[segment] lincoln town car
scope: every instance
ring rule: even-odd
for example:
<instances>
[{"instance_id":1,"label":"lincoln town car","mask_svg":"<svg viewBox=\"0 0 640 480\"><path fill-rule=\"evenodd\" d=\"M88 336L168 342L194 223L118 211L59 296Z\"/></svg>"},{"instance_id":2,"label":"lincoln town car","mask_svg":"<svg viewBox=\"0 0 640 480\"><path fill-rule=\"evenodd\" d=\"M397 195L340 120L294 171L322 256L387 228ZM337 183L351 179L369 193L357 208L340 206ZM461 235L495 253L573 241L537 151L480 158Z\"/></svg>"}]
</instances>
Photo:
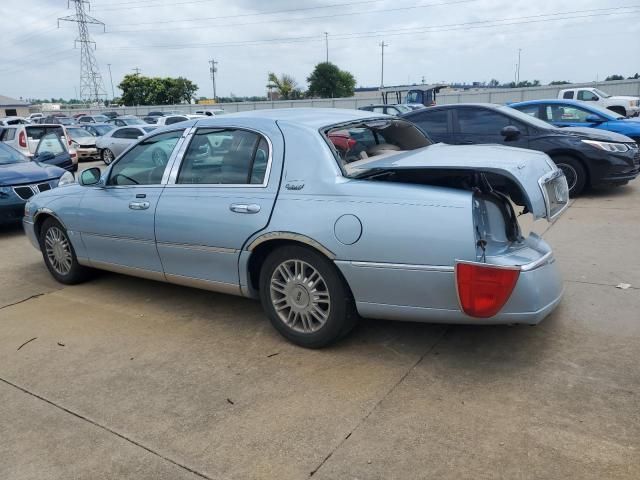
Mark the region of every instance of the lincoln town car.
<instances>
[{"instance_id":1,"label":"lincoln town car","mask_svg":"<svg viewBox=\"0 0 640 480\"><path fill-rule=\"evenodd\" d=\"M150 132L119 155L102 173L97 167L83 171L76 183L36 194L25 206L24 228L33 245L40 250L50 274L61 283L74 284L89 279L96 268L155 280L259 299L273 326L286 338L303 347L320 348L347 334L359 318L466 324L536 324L552 312L562 298L563 284L550 246L536 234L524 235L518 222L520 214L553 222L568 205L568 186L562 171L542 152L492 145L453 146L433 143L419 128L403 119L364 111L329 109L287 109L249 112L191 120Z\"/></svg>"}]
</instances>

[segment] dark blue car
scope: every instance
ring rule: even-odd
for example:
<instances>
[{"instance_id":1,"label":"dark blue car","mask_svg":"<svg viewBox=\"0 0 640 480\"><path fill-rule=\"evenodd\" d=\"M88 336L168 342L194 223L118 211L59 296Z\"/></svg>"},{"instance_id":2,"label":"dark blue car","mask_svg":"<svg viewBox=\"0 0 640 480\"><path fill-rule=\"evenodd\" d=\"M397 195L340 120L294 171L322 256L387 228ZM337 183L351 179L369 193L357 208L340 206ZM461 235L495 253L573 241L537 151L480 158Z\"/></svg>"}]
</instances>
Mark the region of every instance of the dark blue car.
<instances>
[{"instance_id":1,"label":"dark blue car","mask_svg":"<svg viewBox=\"0 0 640 480\"><path fill-rule=\"evenodd\" d=\"M537 100L510 104L510 107L550 123L558 127L588 127L611 131L625 135L640 143L640 118L627 118L610 110L595 105L591 105L576 101L566 100Z\"/></svg>"},{"instance_id":2,"label":"dark blue car","mask_svg":"<svg viewBox=\"0 0 640 480\"><path fill-rule=\"evenodd\" d=\"M7 145L0 143L0 224L11 223L22 219L26 201L39 192L49 190L63 184L75 182L72 174L59 167L43 164L36 161L31 161L25 156Z\"/></svg>"}]
</instances>

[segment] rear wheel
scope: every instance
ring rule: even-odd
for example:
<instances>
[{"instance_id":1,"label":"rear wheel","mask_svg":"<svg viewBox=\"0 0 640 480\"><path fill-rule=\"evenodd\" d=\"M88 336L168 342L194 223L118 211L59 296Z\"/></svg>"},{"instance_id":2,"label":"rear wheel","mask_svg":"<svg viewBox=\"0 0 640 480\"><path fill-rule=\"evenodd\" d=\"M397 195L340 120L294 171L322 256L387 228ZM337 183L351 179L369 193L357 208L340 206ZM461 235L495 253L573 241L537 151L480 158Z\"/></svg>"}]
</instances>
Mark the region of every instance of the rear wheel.
<instances>
[{"instance_id":1,"label":"rear wheel","mask_svg":"<svg viewBox=\"0 0 640 480\"><path fill-rule=\"evenodd\" d=\"M350 332L358 319L349 289L334 265L322 255L315 251L301 246L287 246L273 251L265 260L260 273L260 294L262 305L272 324L285 338L298 345L308 348L322 348Z\"/></svg>"},{"instance_id":2,"label":"rear wheel","mask_svg":"<svg viewBox=\"0 0 640 480\"><path fill-rule=\"evenodd\" d=\"M110 165L113 161L115 159L115 155L113 153L110 149L106 149L102 150L101 155L102 160L106 165Z\"/></svg>"},{"instance_id":3,"label":"rear wheel","mask_svg":"<svg viewBox=\"0 0 640 480\"><path fill-rule=\"evenodd\" d=\"M574 197L580 195L583 191L587 183L587 176L586 171L580 161L572 157L566 156L559 156L552 158L560 170L562 170L567 180L570 196Z\"/></svg>"},{"instance_id":4,"label":"rear wheel","mask_svg":"<svg viewBox=\"0 0 640 480\"><path fill-rule=\"evenodd\" d=\"M65 229L58 221L53 218L48 218L44 222L40 230L40 236L39 241L45 264L52 275L58 281L65 284L77 284L87 279L89 274L90 270L78 263L75 252Z\"/></svg>"}]
</instances>

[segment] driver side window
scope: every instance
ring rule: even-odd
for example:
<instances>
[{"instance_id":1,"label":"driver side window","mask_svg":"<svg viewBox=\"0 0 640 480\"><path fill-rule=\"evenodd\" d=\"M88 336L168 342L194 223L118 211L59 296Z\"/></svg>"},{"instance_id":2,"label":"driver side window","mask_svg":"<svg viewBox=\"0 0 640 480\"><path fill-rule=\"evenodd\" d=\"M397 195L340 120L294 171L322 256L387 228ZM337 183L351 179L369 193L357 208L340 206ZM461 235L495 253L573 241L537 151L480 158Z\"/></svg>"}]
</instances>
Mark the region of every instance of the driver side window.
<instances>
[{"instance_id":1,"label":"driver side window","mask_svg":"<svg viewBox=\"0 0 640 480\"><path fill-rule=\"evenodd\" d=\"M111 169L107 185L116 186L147 185L155 185L160 184L169 159L184 130L178 130L154 136L146 139L138 144L118 160Z\"/></svg>"},{"instance_id":2,"label":"driver side window","mask_svg":"<svg viewBox=\"0 0 640 480\"><path fill-rule=\"evenodd\" d=\"M578 100L587 101L595 101L599 100L599 97L590 91L586 90L580 90L578 94Z\"/></svg>"}]
</instances>

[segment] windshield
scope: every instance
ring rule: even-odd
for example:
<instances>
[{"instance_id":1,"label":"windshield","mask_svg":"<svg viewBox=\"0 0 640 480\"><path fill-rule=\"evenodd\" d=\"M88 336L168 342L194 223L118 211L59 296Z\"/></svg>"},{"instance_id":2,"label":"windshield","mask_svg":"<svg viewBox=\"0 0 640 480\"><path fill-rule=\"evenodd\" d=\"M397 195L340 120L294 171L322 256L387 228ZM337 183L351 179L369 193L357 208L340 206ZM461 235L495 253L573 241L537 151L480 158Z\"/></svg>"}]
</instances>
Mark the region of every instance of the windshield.
<instances>
[{"instance_id":1,"label":"windshield","mask_svg":"<svg viewBox=\"0 0 640 480\"><path fill-rule=\"evenodd\" d=\"M367 171L367 163L382 157L396 155L403 152L431 145L433 143L416 126L409 122L401 120L385 120L369 120L337 125L325 130L325 137L334 148L335 154L345 176L350 177L360 176Z\"/></svg>"},{"instance_id":2,"label":"windshield","mask_svg":"<svg viewBox=\"0 0 640 480\"><path fill-rule=\"evenodd\" d=\"M412 111L412 109L406 105L398 104L394 106L401 112L399 113L407 113Z\"/></svg>"},{"instance_id":3,"label":"windshield","mask_svg":"<svg viewBox=\"0 0 640 480\"><path fill-rule=\"evenodd\" d=\"M594 92L601 97L606 98L608 98L612 96L596 88L594 88Z\"/></svg>"},{"instance_id":4,"label":"windshield","mask_svg":"<svg viewBox=\"0 0 640 480\"><path fill-rule=\"evenodd\" d=\"M104 135L110 131L114 129L114 127L112 126L93 126L91 127L97 134L97 136L101 136Z\"/></svg>"},{"instance_id":5,"label":"windshield","mask_svg":"<svg viewBox=\"0 0 640 480\"><path fill-rule=\"evenodd\" d=\"M56 122L62 125L71 125L75 123L73 119L65 117L56 117Z\"/></svg>"},{"instance_id":6,"label":"windshield","mask_svg":"<svg viewBox=\"0 0 640 480\"><path fill-rule=\"evenodd\" d=\"M558 128L544 121L515 109L508 106L501 106L497 108L510 116L519 120L526 124L531 125L538 128L545 129L553 129Z\"/></svg>"},{"instance_id":7,"label":"windshield","mask_svg":"<svg viewBox=\"0 0 640 480\"><path fill-rule=\"evenodd\" d=\"M10 147L4 144L0 143L0 165L5 165L26 162L28 161L27 157Z\"/></svg>"},{"instance_id":8,"label":"windshield","mask_svg":"<svg viewBox=\"0 0 640 480\"><path fill-rule=\"evenodd\" d=\"M418 93L420 92L414 91L409 91L406 96L405 101L405 103L422 103L418 97Z\"/></svg>"},{"instance_id":9,"label":"windshield","mask_svg":"<svg viewBox=\"0 0 640 480\"><path fill-rule=\"evenodd\" d=\"M87 137L91 137L94 135L90 132L82 128L67 128L67 132L71 137L72 139L79 138Z\"/></svg>"},{"instance_id":10,"label":"windshield","mask_svg":"<svg viewBox=\"0 0 640 480\"><path fill-rule=\"evenodd\" d=\"M156 129L158 127L152 126L154 127L144 127L142 128L144 131L148 133Z\"/></svg>"},{"instance_id":11,"label":"windshield","mask_svg":"<svg viewBox=\"0 0 640 480\"><path fill-rule=\"evenodd\" d=\"M104 115L97 115L92 118L97 122L105 122L109 120L109 117L108 117Z\"/></svg>"}]
</instances>

